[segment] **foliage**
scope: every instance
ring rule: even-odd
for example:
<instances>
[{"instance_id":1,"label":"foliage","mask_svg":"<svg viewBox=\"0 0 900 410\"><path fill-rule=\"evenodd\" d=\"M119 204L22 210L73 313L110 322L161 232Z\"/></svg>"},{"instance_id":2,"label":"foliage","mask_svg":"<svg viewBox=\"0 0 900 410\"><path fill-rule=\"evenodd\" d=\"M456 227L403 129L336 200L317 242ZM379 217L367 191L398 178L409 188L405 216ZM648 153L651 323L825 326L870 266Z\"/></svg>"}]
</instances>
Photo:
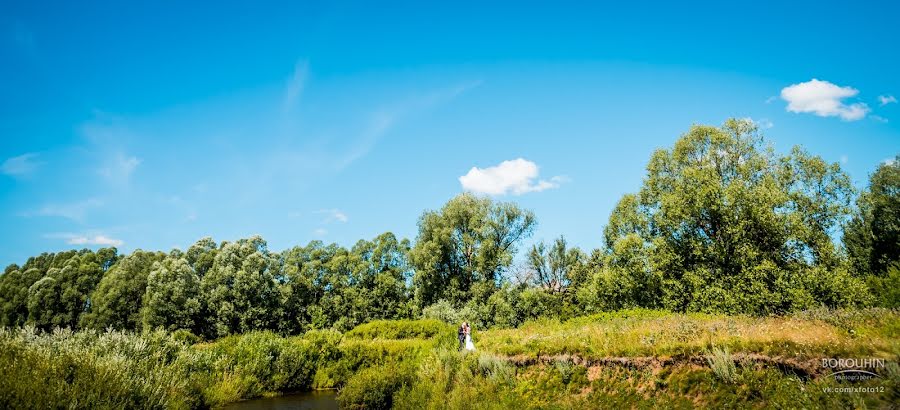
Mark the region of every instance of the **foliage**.
<instances>
[{"instance_id":1,"label":"foliage","mask_svg":"<svg viewBox=\"0 0 900 410\"><path fill-rule=\"evenodd\" d=\"M204 320L201 316L203 311L202 299L200 293L200 279L196 272L191 267L186 259L169 257L161 262L154 262L147 281L146 294L143 300L142 320L144 328L149 329L162 328L171 331L180 329L196 333L202 333Z\"/></svg>"},{"instance_id":2,"label":"foliage","mask_svg":"<svg viewBox=\"0 0 900 410\"><path fill-rule=\"evenodd\" d=\"M364 339L368 340L377 338L384 339L428 339L454 333L454 328L438 320L432 319L424 319L420 320L380 320L371 322L358 326L345 334L345 338L356 339Z\"/></svg>"},{"instance_id":3,"label":"foliage","mask_svg":"<svg viewBox=\"0 0 900 410\"><path fill-rule=\"evenodd\" d=\"M854 301L818 300L808 285L825 280L840 261L840 254L831 239L834 231L849 215L852 190L849 178L836 163L830 164L797 148L786 156L779 156L770 148L765 148L754 124L743 120L728 120L722 127L694 126L670 150L660 149L654 153L647 167L647 175L639 194L624 196L613 212L605 232L605 239L612 264L620 270L611 272L637 281L633 288L651 290L657 293L638 296L637 305L658 300L670 310L764 314L783 313L807 307L814 303L825 303L831 306L850 306Z\"/></svg>"},{"instance_id":4,"label":"foliage","mask_svg":"<svg viewBox=\"0 0 900 410\"><path fill-rule=\"evenodd\" d=\"M233 243L223 243L214 260L212 267L201 280L201 291L211 312L210 322L212 335L220 336L273 328L279 307L279 298L272 266L272 259L268 251L266 242L260 237L256 236L247 239L243 239Z\"/></svg>"},{"instance_id":5,"label":"foliage","mask_svg":"<svg viewBox=\"0 0 900 410\"><path fill-rule=\"evenodd\" d=\"M726 383L735 383L737 380L737 369L728 348L719 348L715 347L710 350L707 359L709 366L719 379Z\"/></svg>"},{"instance_id":6,"label":"foliage","mask_svg":"<svg viewBox=\"0 0 900 410\"><path fill-rule=\"evenodd\" d=\"M485 301L495 289L496 282L510 265L518 242L531 234L535 225L535 215L511 203L496 203L491 200L464 193L450 200L441 210L425 212L419 220L419 231L415 246L410 251L409 258L416 271L414 278L416 303L421 309L443 299L455 306L459 306L473 299L479 302Z\"/></svg>"},{"instance_id":7,"label":"foliage","mask_svg":"<svg viewBox=\"0 0 900 410\"><path fill-rule=\"evenodd\" d=\"M366 368L353 375L341 390L338 399L342 408L351 409L391 409L393 404L393 395L405 386L411 383L413 378L413 368L407 364L390 363Z\"/></svg>"},{"instance_id":8,"label":"foliage","mask_svg":"<svg viewBox=\"0 0 900 410\"><path fill-rule=\"evenodd\" d=\"M142 301L147 288L147 279L152 266L163 258L165 254L146 252L137 250L131 254L122 258L105 274L92 294L92 303L90 311L84 318L84 326L100 330L111 328L127 330L140 329L141 319L140 310L133 308L142 305Z\"/></svg>"},{"instance_id":9,"label":"foliage","mask_svg":"<svg viewBox=\"0 0 900 410\"><path fill-rule=\"evenodd\" d=\"M544 243L540 242L532 247L527 256L529 268L535 273L534 281L537 286L546 290L556 293L566 291L573 281L571 273L584 257L579 249L568 247L564 237L558 237L548 249Z\"/></svg>"}]
</instances>

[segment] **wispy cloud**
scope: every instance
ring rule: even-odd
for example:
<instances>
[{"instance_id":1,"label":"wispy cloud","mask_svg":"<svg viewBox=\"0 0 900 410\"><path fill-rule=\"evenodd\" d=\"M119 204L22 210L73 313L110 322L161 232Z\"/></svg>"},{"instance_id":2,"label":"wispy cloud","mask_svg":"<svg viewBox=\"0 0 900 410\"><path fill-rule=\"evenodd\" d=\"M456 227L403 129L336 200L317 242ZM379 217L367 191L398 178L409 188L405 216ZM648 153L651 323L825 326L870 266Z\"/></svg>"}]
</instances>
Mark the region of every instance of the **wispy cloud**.
<instances>
[{"instance_id":1,"label":"wispy cloud","mask_svg":"<svg viewBox=\"0 0 900 410\"><path fill-rule=\"evenodd\" d=\"M23 216L28 217L38 216L45 217L59 217L69 219L78 222L84 222L86 216L89 211L103 206L104 202L99 199L92 198L81 201L63 204L48 204L34 211L23 212Z\"/></svg>"},{"instance_id":2,"label":"wispy cloud","mask_svg":"<svg viewBox=\"0 0 900 410\"><path fill-rule=\"evenodd\" d=\"M850 104L843 103L844 99L856 96L860 91L851 87L841 87L827 81L813 79L809 81L791 85L781 90L781 98L788 102L787 111L798 113L811 113L818 116L825 117L837 116L846 121L855 121L864 118L870 111L869 107L864 103L859 102Z\"/></svg>"},{"instance_id":3,"label":"wispy cloud","mask_svg":"<svg viewBox=\"0 0 900 410\"><path fill-rule=\"evenodd\" d=\"M342 169L369 153L380 139L397 123L406 117L429 109L452 100L464 93L481 85L481 80L462 82L446 88L434 90L394 104L386 104L373 112L365 127L351 149L338 160L337 168Z\"/></svg>"},{"instance_id":4,"label":"wispy cloud","mask_svg":"<svg viewBox=\"0 0 900 410\"><path fill-rule=\"evenodd\" d=\"M347 215L342 211L338 209L322 209L314 212L317 214L324 214L325 218L320 222L324 224L328 224L334 222L346 223L349 219Z\"/></svg>"},{"instance_id":5,"label":"wispy cloud","mask_svg":"<svg viewBox=\"0 0 900 410\"><path fill-rule=\"evenodd\" d=\"M296 63L294 70L291 76L288 80L285 85L284 95L282 107L285 112L291 111L295 106L304 89L308 77L309 65L307 61L301 60Z\"/></svg>"},{"instance_id":6,"label":"wispy cloud","mask_svg":"<svg viewBox=\"0 0 900 410\"><path fill-rule=\"evenodd\" d=\"M492 195L504 195L508 194L519 195L531 192L538 192L559 187L567 178L560 176L553 177L549 180L538 180L539 170L535 163L521 158L512 160L504 161L495 166L484 168L472 167L467 174L458 178L464 190L476 193Z\"/></svg>"},{"instance_id":7,"label":"wispy cloud","mask_svg":"<svg viewBox=\"0 0 900 410\"><path fill-rule=\"evenodd\" d=\"M328 232L326 229L322 228L318 228L314 230L313 233L316 236L320 236L320 237L324 236L328 234Z\"/></svg>"},{"instance_id":8,"label":"wispy cloud","mask_svg":"<svg viewBox=\"0 0 900 410\"><path fill-rule=\"evenodd\" d=\"M880 106L884 106L891 103L897 103L897 99L892 95L878 95L878 100L880 104Z\"/></svg>"},{"instance_id":9,"label":"wispy cloud","mask_svg":"<svg viewBox=\"0 0 900 410\"><path fill-rule=\"evenodd\" d=\"M120 185L124 185L128 183L133 172L143 161L137 157L121 153L117 153L107 160L106 164L98 169L98 173L112 183Z\"/></svg>"},{"instance_id":10,"label":"wispy cloud","mask_svg":"<svg viewBox=\"0 0 900 410\"><path fill-rule=\"evenodd\" d=\"M744 120L754 123L755 125L761 129L770 129L774 127L774 123L768 119L764 118L757 120L754 119L750 117L745 117Z\"/></svg>"},{"instance_id":11,"label":"wispy cloud","mask_svg":"<svg viewBox=\"0 0 900 410\"><path fill-rule=\"evenodd\" d=\"M113 238L103 234L85 234L63 233L46 234L45 237L52 239L61 239L65 240L67 244L73 245L104 246L112 246L119 247L125 243L120 239Z\"/></svg>"},{"instance_id":12,"label":"wispy cloud","mask_svg":"<svg viewBox=\"0 0 900 410\"><path fill-rule=\"evenodd\" d=\"M887 123L890 121L886 118L878 115L871 115L868 117L875 121L882 123Z\"/></svg>"},{"instance_id":13,"label":"wispy cloud","mask_svg":"<svg viewBox=\"0 0 900 410\"><path fill-rule=\"evenodd\" d=\"M37 161L38 155L37 153L28 153L6 159L0 166L0 172L10 176L23 176L31 174L39 167L41 163Z\"/></svg>"}]
</instances>

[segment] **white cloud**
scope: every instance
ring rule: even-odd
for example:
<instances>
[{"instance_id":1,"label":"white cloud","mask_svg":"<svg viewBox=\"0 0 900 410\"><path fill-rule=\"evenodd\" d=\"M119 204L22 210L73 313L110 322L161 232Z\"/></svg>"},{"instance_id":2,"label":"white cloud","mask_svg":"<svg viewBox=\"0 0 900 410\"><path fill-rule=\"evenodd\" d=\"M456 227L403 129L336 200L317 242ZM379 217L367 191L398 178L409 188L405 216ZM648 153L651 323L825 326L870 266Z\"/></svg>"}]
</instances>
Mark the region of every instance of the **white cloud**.
<instances>
[{"instance_id":1,"label":"white cloud","mask_svg":"<svg viewBox=\"0 0 900 410\"><path fill-rule=\"evenodd\" d=\"M111 238L103 235L96 235L91 237L85 236L74 236L68 239L67 243L74 245L92 245L115 246L117 247L122 246L124 242L122 240L118 239Z\"/></svg>"},{"instance_id":2,"label":"white cloud","mask_svg":"<svg viewBox=\"0 0 900 410\"><path fill-rule=\"evenodd\" d=\"M288 80L285 86L283 105L284 111L289 111L293 109L305 86L308 75L308 62L304 60L296 62L294 71Z\"/></svg>"},{"instance_id":3,"label":"white cloud","mask_svg":"<svg viewBox=\"0 0 900 410\"><path fill-rule=\"evenodd\" d=\"M878 100L881 106L884 106L891 103L897 103L897 99L892 95L878 95Z\"/></svg>"},{"instance_id":4,"label":"white cloud","mask_svg":"<svg viewBox=\"0 0 900 410\"><path fill-rule=\"evenodd\" d=\"M881 162L884 164L888 166L892 166L895 165L896 160L893 158L888 158Z\"/></svg>"},{"instance_id":5,"label":"white cloud","mask_svg":"<svg viewBox=\"0 0 900 410\"><path fill-rule=\"evenodd\" d=\"M467 174L458 178L463 189L476 193L492 195L504 195L510 193L519 195L530 192L538 192L548 189L557 188L562 183L566 181L566 177L558 176L554 177L549 180L538 180L539 169L535 163L521 158L504 161L495 166L484 168L472 167Z\"/></svg>"},{"instance_id":6,"label":"white cloud","mask_svg":"<svg viewBox=\"0 0 900 410\"><path fill-rule=\"evenodd\" d=\"M326 229L322 228L318 228L313 231L313 234L317 236L324 236L328 234L328 232Z\"/></svg>"},{"instance_id":7,"label":"white cloud","mask_svg":"<svg viewBox=\"0 0 900 410\"><path fill-rule=\"evenodd\" d=\"M347 215L342 211L338 209L322 209L314 213L319 214L324 214L327 216L322 221L322 223L326 224L334 222L346 223L349 219Z\"/></svg>"},{"instance_id":8,"label":"white cloud","mask_svg":"<svg viewBox=\"0 0 900 410\"><path fill-rule=\"evenodd\" d=\"M878 122L884 123L888 123L889 122L888 119L878 115L870 115L869 118Z\"/></svg>"},{"instance_id":9,"label":"white cloud","mask_svg":"<svg viewBox=\"0 0 900 410\"><path fill-rule=\"evenodd\" d=\"M72 220L78 222L83 222L87 213L89 210L103 206L103 201L95 198L91 198L86 200L67 204L48 204L35 211L23 213L25 217L37 216L60 217Z\"/></svg>"},{"instance_id":10,"label":"white cloud","mask_svg":"<svg viewBox=\"0 0 900 410\"><path fill-rule=\"evenodd\" d=\"M38 157L38 153L28 153L6 159L0 166L0 172L10 176L22 176L30 174L36 170L40 163L34 160Z\"/></svg>"},{"instance_id":11,"label":"white cloud","mask_svg":"<svg viewBox=\"0 0 900 410\"><path fill-rule=\"evenodd\" d=\"M870 110L866 104L860 102L847 105L842 101L846 98L855 97L859 91L851 87L841 87L826 81L813 79L807 82L790 85L781 90L781 98L788 102L787 111L798 113L810 113L823 117L836 116L846 121L854 121L864 118Z\"/></svg>"},{"instance_id":12,"label":"white cloud","mask_svg":"<svg viewBox=\"0 0 900 410\"><path fill-rule=\"evenodd\" d=\"M840 160L841 164L846 164L848 161L848 156L846 155L841 155Z\"/></svg>"},{"instance_id":13,"label":"white cloud","mask_svg":"<svg viewBox=\"0 0 900 410\"><path fill-rule=\"evenodd\" d=\"M134 156L130 156L120 153L119 153L112 156L107 162L107 164L99 169L98 173L110 181L117 184L127 184L133 171L142 163L142 160Z\"/></svg>"},{"instance_id":14,"label":"white cloud","mask_svg":"<svg viewBox=\"0 0 900 410\"><path fill-rule=\"evenodd\" d=\"M84 234L62 233L46 234L45 237L55 239L64 239L68 245L88 245L111 246L119 247L123 245L124 241L101 234Z\"/></svg>"}]
</instances>

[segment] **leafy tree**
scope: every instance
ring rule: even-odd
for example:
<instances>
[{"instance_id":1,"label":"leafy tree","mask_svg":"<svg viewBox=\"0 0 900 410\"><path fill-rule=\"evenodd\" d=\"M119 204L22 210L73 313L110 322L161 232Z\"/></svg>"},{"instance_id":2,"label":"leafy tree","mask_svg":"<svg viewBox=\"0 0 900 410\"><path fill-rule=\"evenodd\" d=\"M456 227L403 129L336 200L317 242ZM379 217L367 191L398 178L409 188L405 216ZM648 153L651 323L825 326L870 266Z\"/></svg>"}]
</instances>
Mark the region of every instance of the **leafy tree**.
<instances>
[{"instance_id":1,"label":"leafy tree","mask_svg":"<svg viewBox=\"0 0 900 410\"><path fill-rule=\"evenodd\" d=\"M24 270L16 265L11 265L6 268L4 273L0 278L0 326L23 326L28 318L28 290L35 282L41 279L45 274L38 269L32 268Z\"/></svg>"},{"instance_id":2,"label":"leafy tree","mask_svg":"<svg viewBox=\"0 0 900 410\"><path fill-rule=\"evenodd\" d=\"M639 282L634 285L640 288L659 279L659 295L665 307L673 310L743 312L761 314L785 312L829 299L828 294L842 291L834 288L814 288L810 283L825 284L829 270L840 266L841 260L832 239L835 230L848 216L852 189L849 179L836 163L830 164L797 148L785 156L776 155L772 148L763 146L763 140L752 121L729 120L721 127L695 126L678 140L671 150L660 149L654 153L648 165L643 187L637 195L626 195L618 204L604 233L612 265ZM657 296L645 295L642 299L653 300Z\"/></svg>"},{"instance_id":3,"label":"leafy tree","mask_svg":"<svg viewBox=\"0 0 900 410\"><path fill-rule=\"evenodd\" d=\"M860 275L872 274L878 276L883 276L889 266L900 260L900 154L893 160L882 163L870 177L869 188L858 198L856 213L844 230L844 241L853 268Z\"/></svg>"},{"instance_id":4,"label":"leafy tree","mask_svg":"<svg viewBox=\"0 0 900 410\"><path fill-rule=\"evenodd\" d=\"M429 305L441 299L445 299L458 306L470 299L484 302L498 286L498 280L503 272L510 266L518 242L531 234L535 225L534 215L511 203L495 203L489 199L465 193L450 200L441 210L425 212L420 219L418 237L415 245L410 252L410 261L416 271L413 281L417 305L421 308Z\"/></svg>"},{"instance_id":5,"label":"leafy tree","mask_svg":"<svg viewBox=\"0 0 900 410\"><path fill-rule=\"evenodd\" d=\"M534 245L528 254L528 266L535 274L534 280L538 286L552 293L563 292L567 290L572 281L572 275L583 258L581 251L576 248L568 248L565 239L561 236L553 242L549 249L543 242Z\"/></svg>"},{"instance_id":6,"label":"leafy tree","mask_svg":"<svg viewBox=\"0 0 900 410\"><path fill-rule=\"evenodd\" d=\"M204 237L189 247L185 256L188 262L198 276L202 278L209 270L213 264L218 250L216 242L211 237Z\"/></svg>"},{"instance_id":7,"label":"leafy tree","mask_svg":"<svg viewBox=\"0 0 900 410\"><path fill-rule=\"evenodd\" d=\"M83 314L90 311L93 303L90 297L101 278L107 266L111 266L110 260L114 258L115 252L95 253L86 249L78 252L72 251L55 255L46 276L30 287L28 299L29 321L37 326L45 327L56 326L76 329Z\"/></svg>"},{"instance_id":8,"label":"leafy tree","mask_svg":"<svg viewBox=\"0 0 900 410\"><path fill-rule=\"evenodd\" d=\"M323 328L331 325L331 314L323 309L321 302L330 293L343 287L345 283L333 274L333 262L338 255L346 252L346 250L334 244L326 246L320 241L313 241L304 247L295 247L283 252L280 257L280 274L278 279L283 300L283 317L279 324L282 332L297 334L312 328Z\"/></svg>"},{"instance_id":9,"label":"leafy tree","mask_svg":"<svg viewBox=\"0 0 900 410\"><path fill-rule=\"evenodd\" d=\"M202 333L202 307L200 291L200 279L198 275L185 258L174 258L170 257L160 261L154 262L147 281L146 293L143 299L142 320L145 329L150 330L162 327L169 331L185 329L197 334Z\"/></svg>"},{"instance_id":10,"label":"leafy tree","mask_svg":"<svg viewBox=\"0 0 900 410\"><path fill-rule=\"evenodd\" d=\"M224 242L215 257L213 264L207 273L201 280L201 291L209 310L209 322L212 327L209 331L212 336L222 336L250 331L275 328L275 319L279 317L280 299L273 270L270 265L274 262L268 251L266 241L257 235L248 239L242 239L232 243Z\"/></svg>"},{"instance_id":11,"label":"leafy tree","mask_svg":"<svg viewBox=\"0 0 900 410\"><path fill-rule=\"evenodd\" d=\"M56 279L50 276L46 276L36 282L29 288L27 302L28 314L28 323L45 330L55 327L68 325L64 322L65 317L57 313L62 310L60 292L60 287Z\"/></svg>"},{"instance_id":12,"label":"leafy tree","mask_svg":"<svg viewBox=\"0 0 900 410\"><path fill-rule=\"evenodd\" d=\"M84 316L83 327L89 327L101 330L109 327L120 330L134 330L139 329L141 324L140 309L147 286L147 278L155 262L161 260L165 255L160 252L146 252L137 250L131 254L120 259L101 279L97 288L92 295L91 311Z\"/></svg>"},{"instance_id":13,"label":"leafy tree","mask_svg":"<svg viewBox=\"0 0 900 410\"><path fill-rule=\"evenodd\" d=\"M407 255L410 250L410 244L408 240L398 241L394 234L389 232L380 235L371 241L360 240L351 251L363 261L363 270L357 274L353 286L363 291L364 297L364 306L359 306L366 311L365 321L378 319L405 318L411 316L410 303L410 295L406 286L409 273L409 265L407 259Z\"/></svg>"}]
</instances>

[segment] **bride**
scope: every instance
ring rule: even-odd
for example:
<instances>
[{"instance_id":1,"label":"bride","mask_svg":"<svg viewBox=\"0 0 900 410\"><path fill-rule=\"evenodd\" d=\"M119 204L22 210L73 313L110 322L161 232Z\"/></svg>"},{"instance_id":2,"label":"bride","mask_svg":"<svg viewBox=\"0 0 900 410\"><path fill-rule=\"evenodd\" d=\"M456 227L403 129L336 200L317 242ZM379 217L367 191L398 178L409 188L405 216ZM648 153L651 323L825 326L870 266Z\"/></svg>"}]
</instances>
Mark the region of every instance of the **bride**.
<instances>
[{"instance_id":1,"label":"bride","mask_svg":"<svg viewBox=\"0 0 900 410\"><path fill-rule=\"evenodd\" d=\"M464 323L465 343L465 349L469 351L474 351L475 347L472 341L471 336L471 329L467 321Z\"/></svg>"}]
</instances>

